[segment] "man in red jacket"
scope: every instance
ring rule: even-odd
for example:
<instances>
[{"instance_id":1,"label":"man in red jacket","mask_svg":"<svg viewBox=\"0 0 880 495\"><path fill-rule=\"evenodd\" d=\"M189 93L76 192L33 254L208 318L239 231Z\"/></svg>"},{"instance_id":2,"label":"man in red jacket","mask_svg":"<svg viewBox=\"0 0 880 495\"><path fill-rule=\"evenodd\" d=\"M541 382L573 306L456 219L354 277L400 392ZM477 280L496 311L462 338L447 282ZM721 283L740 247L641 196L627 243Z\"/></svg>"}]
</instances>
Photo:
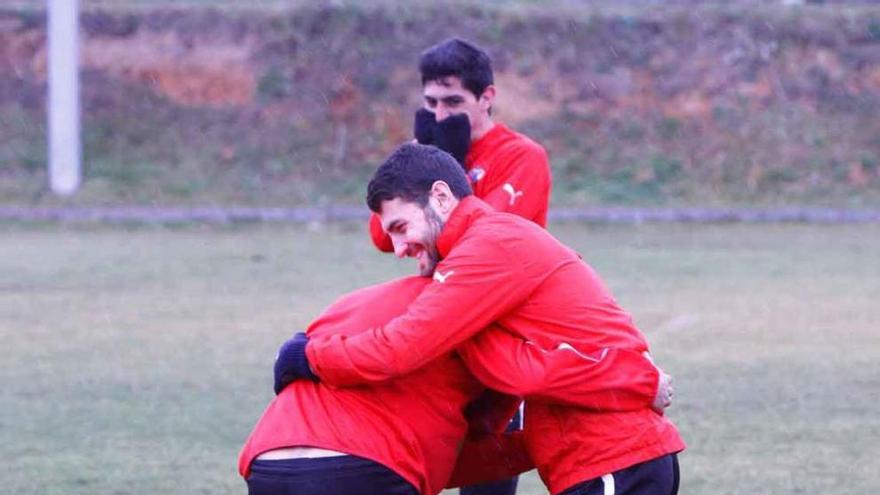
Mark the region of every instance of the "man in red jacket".
<instances>
[{"instance_id":1,"label":"man in red jacket","mask_svg":"<svg viewBox=\"0 0 880 495\"><path fill-rule=\"evenodd\" d=\"M419 143L434 145L450 153L461 163L471 184L473 193L497 210L513 213L546 227L551 185L551 174L546 152L540 144L494 120L491 114L496 94L491 60L486 52L474 45L458 38L451 38L429 48L421 55L419 67L423 88L424 107L417 112L415 120L415 135ZM377 216L372 215L370 225L370 233L375 245L382 251L393 252L390 237L384 232Z\"/></svg>"},{"instance_id":2,"label":"man in red jacket","mask_svg":"<svg viewBox=\"0 0 880 495\"><path fill-rule=\"evenodd\" d=\"M647 341L591 268L579 256L534 223L506 213L498 212L473 195L463 172L450 156L435 148L408 143L397 150L377 171L368 187L368 206L380 216L383 229L391 235L396 255L415 257L423 274L434 273L431 281L400 317L349 336L337 335L288 342L278 358L292 374L287 378L308 377L339 387L382 381L408 374L471 339L479 343L482 330L492 323L543 351L568 349L585 357L601 357L610 351L647 352ZM623 411L597 411L568 405L538 402L526 398L525 434L528 451L552 494L675 494L678 488L677 453L686 447L672 422L649 407ZM482 356L460 351L468 362L517 363L517 357L500 348L481 351ZM528 366L513 366L507 383L532 381ZM470 368L482 380L479 369Z\"/></svg>"},{"instance_id":3,"label":"man in red jacket","mask_svg":"<svg viewBox=\"0 0 880 495\"><path fill-rule=\"evenodd\" d=\"M519 398L484 391L484 387L468 372L462 357L449 352L411 374L359 387L337 388L303 379L284 388L266 410L240 452L239 467L252 495L296 493L347 495L352 494L433 494L439 492L450 477L458 483L497 479L534 467L524 450L521 435L498 436ZM477 360L490 349L504 348L506 354L520 357L515 363L474 363L484 375L502 382L500 389L538 401L563 402L591 408L623 411L638 409L656 400L658 370L638 352L611 352L599 359L581 356L564 348L545 352L499 329L486 329L482 341L464 345ZM409 277L354 291L332 304L306 329L308 337L351 336L366 328L383 325L402 314L432 279L424 277ZM527 366L531 382L502 384L510 366ZM460 466L452 472L460 453ZM621 370L625 370L625 380L620 380Z\"/></svg>"}]
</instances>

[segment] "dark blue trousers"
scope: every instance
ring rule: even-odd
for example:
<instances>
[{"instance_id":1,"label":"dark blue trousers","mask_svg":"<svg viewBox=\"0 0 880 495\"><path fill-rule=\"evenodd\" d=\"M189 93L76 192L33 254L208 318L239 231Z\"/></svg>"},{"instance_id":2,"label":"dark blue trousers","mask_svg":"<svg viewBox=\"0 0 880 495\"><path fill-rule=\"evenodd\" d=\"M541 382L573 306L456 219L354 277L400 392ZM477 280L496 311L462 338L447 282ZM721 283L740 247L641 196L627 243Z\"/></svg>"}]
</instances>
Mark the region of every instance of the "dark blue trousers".
<instances>
[{"instance_id":1,"label":"dark blue trousers","mask_svg":"<svg viewBox=\"0 0 880 495\"><path fill-rule=\"evenodd\" d=\"M564 491L559 495L677 495L680 478L677 455L670 454L620 470L602 477L584 481Z\"/></svg>"},{"instance_id":2,"label":"dark blue trousers","mask_svg":"<svg viewBox=\"0 0 880 495\"><path fill-rule=\"evenodd\" d=\"M514 477L509 479L461 487L460 492L461 495L513 495L515 494L518 481L518 477Z\"/></svg>"},{"instance_id":3,"label":"dark blue trousers","mask_svg":"<svg viewBox=\"0 0 880 495\"><path fill-rule=\"evenodd\" d=\"M249 495L419 495L418 489L387 467L372 461L354 456L345 455L334 457L273 460L256 460L252 463L250 476L246 479Z\"/></svg>"}]
</instances>

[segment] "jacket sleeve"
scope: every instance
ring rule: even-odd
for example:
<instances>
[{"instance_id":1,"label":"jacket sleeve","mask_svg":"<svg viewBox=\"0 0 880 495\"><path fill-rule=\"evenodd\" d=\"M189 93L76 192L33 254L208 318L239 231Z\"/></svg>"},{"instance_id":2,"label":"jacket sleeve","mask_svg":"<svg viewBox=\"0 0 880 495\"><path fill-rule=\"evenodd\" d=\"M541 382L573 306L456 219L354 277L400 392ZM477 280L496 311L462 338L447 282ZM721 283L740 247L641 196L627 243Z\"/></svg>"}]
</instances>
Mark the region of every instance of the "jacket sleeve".
<instances>
[{"instance_id":1,"label":"jacket sleeve","mask_svg":"<svg viewBox=\"0 0 880 495\"><path fill-rule=\"evenodd\" d=\"M546 225L546 215L548 209L551 185L550 169L546 153L541 147L523 146L510 152L502 167L490 177L486 177L488 190L481 198L496 210L515 214L524 218L532 220L542 225Z\"/></svg>"},{"instance_id":2,"label":"jacket sleeve","mask_svg":"<svg viewBox=\"0 0 880 495\"><path fill-rule=\"evenodd\" d=\"M524 300L538 281L527 278L507 250L492 238L469 241L462 241L451 254L438 265L434 279L409 306L405 313L385 324L350 336L334 335L311 339L305 348L310 366L322 382L335 386L342 386L381 381L413 371L441 355L451 351Z\"/></svg>"},{"instance_id":3,"label":"jacket sleeve","mask_svg":"<svg viewBox=\"0 0 880 495\"><path fill-rule=\"evenodd\" d=\"M380 217L375 213L371 212L368 226L370 235L374 245L382 252L392 252L394 251L392 242L390 236L386 233L382 227Z\"/></svg>"},{"instance_id":4,"label":"jacket sleeve","mask_svg":"<svg viewBox=\"0 0 880 495\"><path fill-rule=\"evenodd\" d=\"M543 349L534 344L493 325L456 349L471 373L486 386L497 391L526 398L530 401L548 402L606 411L638 410L651 406L657 391L659 372L649 358L637 351L611 348L598 349L588 353L582 352L567 344L562 344L553 349Z\"/></svg>"}]
</instances>

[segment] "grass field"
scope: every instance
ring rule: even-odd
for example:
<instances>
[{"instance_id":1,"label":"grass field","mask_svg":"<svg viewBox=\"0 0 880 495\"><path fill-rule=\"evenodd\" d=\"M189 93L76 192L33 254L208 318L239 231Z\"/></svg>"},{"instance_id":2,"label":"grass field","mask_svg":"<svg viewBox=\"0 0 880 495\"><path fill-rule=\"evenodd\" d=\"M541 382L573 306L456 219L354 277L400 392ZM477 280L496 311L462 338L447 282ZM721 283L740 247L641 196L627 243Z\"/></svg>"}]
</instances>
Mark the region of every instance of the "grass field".
<instances>
[{"instance_id":1,"label":"grass field","mask_svg":"<svg viewBox=\"0 0 880 495\"><path fill-rule=\"evenodd\" d=\"M378 255L369 247L362 226L299 227L249 226L222 228L77 228L0 225L0 439L0 454L7 464L1 492L21 494L244 493L235 469L237 451L272 394L270 366L278 344L342 292L411 271L413 264ZM649 337L658 361L677 377L677 401L670 413L691 446L682 456L683 494L880 493L876 460L880 455L880 303L880 226L694 225L619 227L559 225L551 229L583 254L600 272ZM519 494L545 493L533 472L524 478Z\"/></svg>"}]
</instances>

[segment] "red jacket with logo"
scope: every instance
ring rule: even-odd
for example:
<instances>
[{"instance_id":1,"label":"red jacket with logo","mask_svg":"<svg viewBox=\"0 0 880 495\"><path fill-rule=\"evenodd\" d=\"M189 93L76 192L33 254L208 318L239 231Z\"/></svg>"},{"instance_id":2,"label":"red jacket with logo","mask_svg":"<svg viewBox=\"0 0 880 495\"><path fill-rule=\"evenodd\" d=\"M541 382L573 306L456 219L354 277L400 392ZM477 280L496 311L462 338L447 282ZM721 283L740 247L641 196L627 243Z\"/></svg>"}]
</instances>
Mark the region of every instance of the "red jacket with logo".
<instances>
[{"instance_id":1,"label":"red jacket with logo","mask_svg":"<svg viewBox=\"0 0 880 495\"><path fill-rule=\"evenodd\" d=\"M473 142L465 160L465 168L475 196L482 199L496 210L512 213L532 221L543 227L547 225L547 214L551 190L551 173L546 151L537 143L497 122L484 136ZM378 215L372 214L369 226L371 238L379 250L387 252L393 251L391 240L383 230Z\"/></svg>"},{"instance_id":2,"label":"red jacket with logo","mask_svg":"<svg viewBox=\"0 0 880 495\"><path fill-rule=\"evenodd\" d=\"M373 460L393 470L426 494L437 493L449 479L461 448L462 461L454 476L455 480L466 484L505 477L531 468L533 464L523 452L522 435L492 435L502 430L520 399L486 391L467 371L456 353L446 353L415 372L387 381L348 388L332 388L325 384L302 380L290 384L268 406L240 452L239 472L247 478L252 460L263 452L288 446L311 446L339 451ZM598 364L590 360L571 361L572 352L565 351L542 351L495 328L483 334L532 367L536 379L529 386L547 386L546 399L556 400L555 392L567 388L577 389L573 399L586 406L594 405L625 409L637 407L653 398L657 377L652 365L636 354L620 354ZM309 326L306 333L312 338L333 335L351 335L371 326L381 325L402 314L431 280L424 277L410 277L363 289L342 297ZM619 382L610 367L626 367L631 379L626 383ZM568 376L556 370L573 367L578 376ZM491 376L504 370L491 369L484 372ZM567 379L575 382L568 387L561 386ZM508 388L514 395L520 391L513 386ZM465 443L466 430L471 433Z\"/></svg>"},{"instance_id":3,"label":"red jacket with logo","mask_svg":"<svg viewBox=\"0 0 880 495\"><path fill-rule=\"evenodd\" d=\"M620 308L595 272L573 251L566 247L539 226L514 215L498 212L476 197L467 197L457 206L444 227L437 244L443 261L438 264L433 282L423 290L402 316L354 335L335 335L312 339L305 348L312 368L323 382L339 386L381 381L410 372L464 344L459 354L466 358L478 356L475 368L497 361L514 361L501 349L480 350L480 339L465 343L492 323L540 349L599 358L615 349L638 353L647 352L647 343L627 312ZM673 424L648 406L626 411L601 411L531 400L526 398L525 441L541 476L552 492L557 494L577 483L684 449L685 445ZM531 382L528 364L520 364L521 375L511 375L514 381Z\"/></svg>"}]
</instances>

